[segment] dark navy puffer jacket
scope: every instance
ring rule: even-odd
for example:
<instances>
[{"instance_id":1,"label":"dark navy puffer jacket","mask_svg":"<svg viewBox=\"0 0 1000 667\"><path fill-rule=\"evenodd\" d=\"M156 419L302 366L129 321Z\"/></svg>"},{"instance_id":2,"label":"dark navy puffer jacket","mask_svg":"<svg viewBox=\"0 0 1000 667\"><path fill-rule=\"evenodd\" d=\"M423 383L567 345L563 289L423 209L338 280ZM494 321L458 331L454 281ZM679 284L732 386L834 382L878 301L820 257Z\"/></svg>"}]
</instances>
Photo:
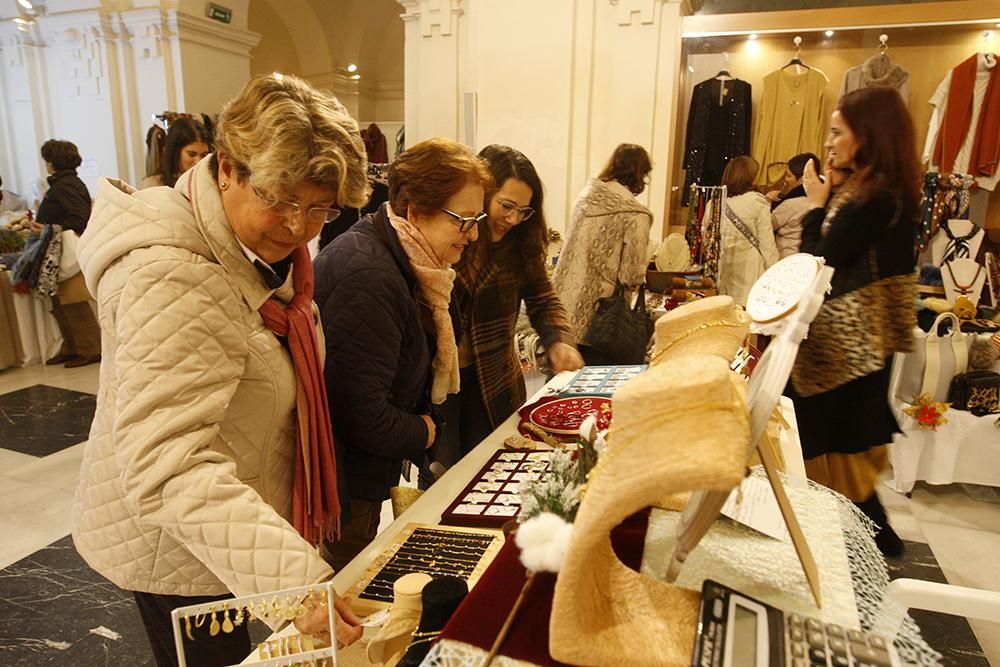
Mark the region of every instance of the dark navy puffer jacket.
<instances>
[{"instance_id":1,"label":"dark navy puffer jacket","mask_svg":"<svg viewBox=\"0 0 1000 667\"><path fill-rule=\"evenodd\" d=\"M341 499L386 500L389 488L398 484L404 458L419 465L423 461L428 430L420 414L428 414L431 364L436 347L434 330L429 307L421 303L419 287L384 206L358 222L321 251L314 263L316 279L315 300L321 312L326 342L325 375L340 469ZM452 318L457 327L457 313L453 307Z\"/></svg>"}]
</instances>

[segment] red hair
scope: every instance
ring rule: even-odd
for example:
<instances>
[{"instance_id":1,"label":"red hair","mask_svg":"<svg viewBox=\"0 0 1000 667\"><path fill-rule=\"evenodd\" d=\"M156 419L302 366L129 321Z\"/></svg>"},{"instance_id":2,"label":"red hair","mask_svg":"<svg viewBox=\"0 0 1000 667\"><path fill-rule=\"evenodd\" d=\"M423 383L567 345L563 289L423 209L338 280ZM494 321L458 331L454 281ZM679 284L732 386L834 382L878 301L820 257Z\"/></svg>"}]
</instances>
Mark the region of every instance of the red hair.
<instances>
[{"instance_id":1,"label":"red hair","mask_svg":"<svg viewBox=\"0 0 1000 667\"><path fill-rule=\"evenodd\" d=\"M841 97L837 104L837 109L857 140L858 147L854 160L857 168L845 185L853 200L861 204L882 193L902 194L903 203L916 208L921 198L920 167L912 118L896 89L884 87L853 90Z\"/></svg>"}]
</instances>

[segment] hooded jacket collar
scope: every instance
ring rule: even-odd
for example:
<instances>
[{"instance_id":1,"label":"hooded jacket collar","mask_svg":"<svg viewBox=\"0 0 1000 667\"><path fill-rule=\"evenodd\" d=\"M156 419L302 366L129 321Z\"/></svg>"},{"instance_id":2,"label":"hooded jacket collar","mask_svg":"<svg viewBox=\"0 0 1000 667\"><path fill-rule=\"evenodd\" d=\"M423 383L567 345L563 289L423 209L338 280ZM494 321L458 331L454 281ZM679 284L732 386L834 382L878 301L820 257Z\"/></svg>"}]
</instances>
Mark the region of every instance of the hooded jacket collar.
<instances>
[{"instance_id":1,"label":"hooded jacket collar","mask_svg":"<svg viewBox=\"0 0 1000 667\"><path fill-rule=\"evenodd\" d=\"M94 293L105 270L119 258L138 248L166 246L183 248L221 264L233 278L235 286L251 309L257 310L273 293L287 303L294 293L290 275L278 290L268 288L259 272L250 262L240 247L223 209L220 193L210 170L211 160L203 160L180 177L174 189L159 187L140 191L117 179L100 178L93 214L79 245L80 263L89 289Z\"/></svg>"}]
</instances>

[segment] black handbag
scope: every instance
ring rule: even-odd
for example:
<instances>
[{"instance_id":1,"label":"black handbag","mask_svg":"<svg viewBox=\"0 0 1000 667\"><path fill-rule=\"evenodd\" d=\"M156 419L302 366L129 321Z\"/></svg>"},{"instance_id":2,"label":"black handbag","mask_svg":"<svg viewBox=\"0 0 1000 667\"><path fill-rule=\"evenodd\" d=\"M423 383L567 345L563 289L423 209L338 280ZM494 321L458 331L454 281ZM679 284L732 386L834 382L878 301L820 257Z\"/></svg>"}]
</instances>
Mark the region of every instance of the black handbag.
<instances>
[{"instance_id":1,"label":"black handbag","mask_svg":"<svg viewBox=\"0 0 1000 667\"><path fill-rule=\"evenodd\" d=\"M653 332L654 324L645 308L645 285L640 285L635 306L631 308L625 296L625 286L620 282L616 282L616 287L611 296L599 299L597 310L585 335L581 351L588 364L617 365L631 365L643 363L650 338Z\"/></svg>"},{"instance_id":2,"label":"black handbag","mask_svg":"<svg viewBox=\"0 0 1000 667\"><path fill-rule=\"evenodd\" d=\"M989 414L1000 413L1000 374L987 370L978 370L956 375L949 386L948 400L953 408L970 412L978 416Z\"/></svg>"}]
</instances>

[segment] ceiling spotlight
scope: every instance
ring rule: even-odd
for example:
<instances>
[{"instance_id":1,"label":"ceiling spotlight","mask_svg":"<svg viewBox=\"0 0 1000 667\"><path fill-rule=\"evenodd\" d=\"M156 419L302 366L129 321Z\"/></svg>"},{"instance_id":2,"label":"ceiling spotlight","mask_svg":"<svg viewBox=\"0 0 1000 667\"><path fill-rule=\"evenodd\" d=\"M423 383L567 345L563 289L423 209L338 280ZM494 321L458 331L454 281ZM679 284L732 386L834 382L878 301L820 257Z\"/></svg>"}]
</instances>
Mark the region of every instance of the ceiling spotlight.
<instances>
[{"instance_id":1,"label":"ceiling spotlight","mask_svg":"<svg viewBox=\"0 0 1000 667\"><path fill-rule=\"evenodd\" d=\"M352 63L348 63L346 69L348 73L353 73L357 71L358 67L356 64Z\"/></svg>"},{"instance_id":2,"label":"ceiling spotlight","mask_svg":"<svg viewBox=\"0 0 1000 667\"><path fill-rule=\"evenodd\" d=\"M26 10L30 11L34 9L32 2L28 0L17 0L19 5Z\"/></svg>"},{"instance_id":3,"label":"ceiling spotlight","mask_svg":"<svg viewBox=\"0 0 1000 667\"><path fill-rule=\"evenodd\" d=\"M825 34L825 36L829 38L831 37L835 34L833 30L826 30L824 34Z\"/></svg>"},{"instance_id":4,"label":"ceiling spotlight","mask_svg":"<svg viewBox=\"0 0 1000 667\"><path fill-rule=\"evenodd\" d=\"M356 81L361 79L362 78L360 74L354 73L356 74L351 75L350 78L351 79Z\"/></svg>"},{"instance_id":5,"label":"ceiling spotlight","mask_svg":"<svg viewBox=\"0 0 1000 667\"><path fill-rule=\"evenodd\" d=\"M12 20L19 26L24 26L31 25L35 23L35 21L31 19L27 19L20 17L16 17Z\"/></svg>"},{"instance_id":6,"label":"ceiling spotlight","mask_svg":"<svg viewBox=\"0 0 1000 667\"><path fill-rule=\"evenodd\" d=\"M748 35L748 39L751 40L756 40L758 37L757 33L751 33Z\"/></svg>"},{"instance_id":7,"label":"ceiling spotlight","mask_svg":"<svg viewBox=\"0 0 1000 667\"><path fill-rule=\"evenodd\" d=\"M281 72L275 71L272 75L274 79L278 81L282 81L283 79L283 75Z\"/></svg>"}]
</instances>

